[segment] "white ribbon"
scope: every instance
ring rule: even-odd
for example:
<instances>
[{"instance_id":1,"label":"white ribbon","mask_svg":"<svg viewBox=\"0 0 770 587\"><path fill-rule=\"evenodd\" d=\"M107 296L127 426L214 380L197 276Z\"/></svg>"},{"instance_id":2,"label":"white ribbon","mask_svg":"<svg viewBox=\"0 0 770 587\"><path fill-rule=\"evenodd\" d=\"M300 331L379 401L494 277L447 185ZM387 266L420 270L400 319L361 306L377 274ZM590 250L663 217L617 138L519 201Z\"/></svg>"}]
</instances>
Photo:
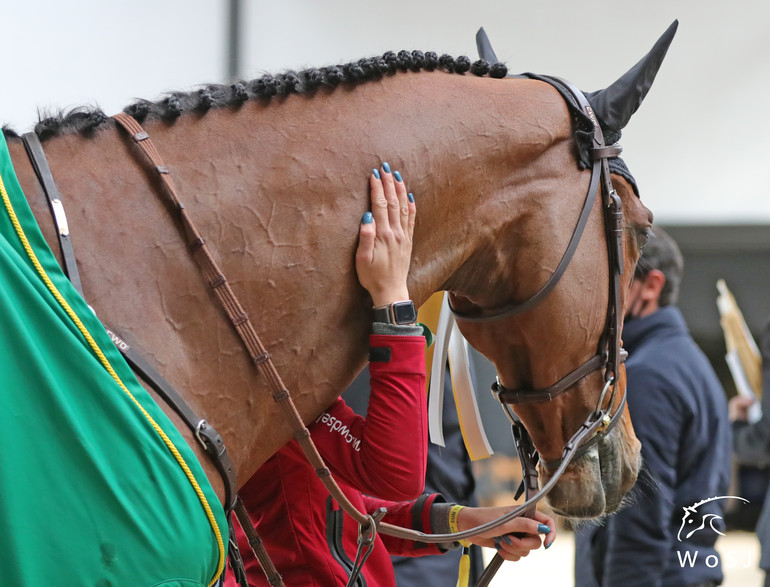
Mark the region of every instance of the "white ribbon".
<instances>
[{"instance_id":1,"label":"white ribbon","mask_svg":"<svg viewBox=\"0 0 770 587\"><path fill-rule=\"evenodd\" d=\"M443 431L443 414L445 367L449 360L453 392L465 446L472 460L477 460L490 456L493 452L486 435L478 406L470 369L470 360L467 342L459 330L452 312L449 307L448 297L445 293L439 317L431 368L428 407L429 433L431 442L441 446L445 446Z\"/></svg>"}]
</instances>

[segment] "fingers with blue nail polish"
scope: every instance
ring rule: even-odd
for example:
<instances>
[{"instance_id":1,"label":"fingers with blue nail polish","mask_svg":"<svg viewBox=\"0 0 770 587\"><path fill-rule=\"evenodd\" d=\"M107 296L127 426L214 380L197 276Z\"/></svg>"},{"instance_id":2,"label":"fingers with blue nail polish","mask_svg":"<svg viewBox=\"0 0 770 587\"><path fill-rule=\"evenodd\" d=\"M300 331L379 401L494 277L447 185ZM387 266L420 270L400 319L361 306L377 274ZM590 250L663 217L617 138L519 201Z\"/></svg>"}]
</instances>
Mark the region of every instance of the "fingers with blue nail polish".
<instances>
[{"instance_id":1,"label":"fingers with blue nail polish","mask_svg":"<svg viewBox=\"0 0 770 587\"><path fill-rule=\"evenodd\" d=\"M366 213L362 210L359 227L359 241L355 256L356 270L359 282L370 295L373 306L389 305L392 301L409 299L407 280L411 256L414 223L416 206L408 202L406 185L403 177L399 174L400 181L395 180L390 167L386 162L371 169L368 179L370 195L370 208Z\"/></svg>"},{"instance_id":2,"label":"fingers with blue nail polish","mask_svg":"<svg viewBox=\"0 0 770 587\"><path fill-rule=\"evenodd\" d=\"M408 199L410 203L414 203L414 197L412 193L408 193Z\"/></svg>"},{"instance_id":3,"label":"fingers with blue nail polish","mask_svg":"<svg viewBox=\"0 0 770 587\"><path fill-rule=\"evenodd\" d=\"M514 561L526 556L531 552L540 548L549 548L557 536L556 523L552 518L541 512L536 510L531 518L518 517L508 521L492 531L481 532L472 540L477 544L486 547L495 547L498 556L505 560ZM469 526L478 526L489 522L505 514L510 513L510 508L505 506L485 508L467 507L463 510L465 516L465 523Z\"/></svg>"},{"instance_id":4,"label":"fingers with blue nail polish","mask_svg":"<svg viewBox=\"0 0 770 587\"><path fill-rule=\"evenodd\" d=\"M399 171L395 171L394 170L393 175L396 181L401 182L402 182L402 178L400 173Z\"/></svg>"}]
</instances>

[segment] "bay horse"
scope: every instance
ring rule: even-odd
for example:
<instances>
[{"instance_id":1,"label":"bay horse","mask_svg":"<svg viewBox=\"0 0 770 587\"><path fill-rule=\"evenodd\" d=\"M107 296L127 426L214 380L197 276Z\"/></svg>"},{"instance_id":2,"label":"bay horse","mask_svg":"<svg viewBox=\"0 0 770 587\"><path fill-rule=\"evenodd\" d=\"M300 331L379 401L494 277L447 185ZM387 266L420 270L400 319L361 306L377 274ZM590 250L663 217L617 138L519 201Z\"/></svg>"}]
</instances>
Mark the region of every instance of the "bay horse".
<instances>
[{"instance_id":1,"label":"bay horse","mask_svg":"<svg viewBox=\"0 0 770 587\"><path fill-rule=\"evenodd\" d=\"M450 292L454 309L472 317L531 297L550 279L567 249L588 190L591 173L582 162L575 133L592 133L552 83L539 79L510 79L502 67L429 53L403 52L345 65L172 94L157 102L139 101L125 110L146 128L171 171L179 191L259 333L304 422L310 422L345 389L365 364L372 304L356 279L353 260L359 220L368 207L367 172L385 159L407 177L418 208L409 289L417 306L439 289ZM79 110L41 121L36 128L64 199L86 299L103 322L122 334L224 438L241 486L293 434L191 259L168 204L159 197L159 179L138 155L132 138L99 110ZM504 388L546 388L595 356L607 321L609 268L601 198L597 198L570 263L549 295L525 313L492 321L458 321L469 342L494 364ZM549 499L554 510L565 516L595 517L615 510L636 480L640 448L626 411L620 424L593 449L571 463ZM570 390L547 403L520 406L516 409L544 462L559 460L566 443L595 407L605 381L599 368L571 383ZM614 85L588 97L607 134L616 136L645 96L674 33L669 30L645 59ZM636 194L629 175L613 173L612 186L623 205L622 292L626 290L652 217ZM17 136L7 131L8 146L22 189L50 247L57 251L55 230L43 190ZM158 401L201 459L220 496L224 485L190 432L162 400ZM626 382L620 368L611 407L620 407Z\"/></svg>"}]
</instances>

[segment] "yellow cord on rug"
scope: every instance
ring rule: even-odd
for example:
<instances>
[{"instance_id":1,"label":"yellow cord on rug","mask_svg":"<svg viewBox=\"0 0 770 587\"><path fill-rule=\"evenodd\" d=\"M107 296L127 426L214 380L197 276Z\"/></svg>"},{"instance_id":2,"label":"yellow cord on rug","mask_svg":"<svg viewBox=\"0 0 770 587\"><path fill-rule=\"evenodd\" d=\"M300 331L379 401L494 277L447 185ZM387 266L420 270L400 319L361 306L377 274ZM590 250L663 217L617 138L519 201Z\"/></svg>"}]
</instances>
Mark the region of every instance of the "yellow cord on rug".
<instances>
[{"instance_id":1,"label":"yellow cord on rug","mask_svg":"<svg viewBox=\"0 0 770 587\"><path fill-rule=\"evenodd\" d=\"M165 432L139 402L125 385L83 323L53 283L43 267L28 240L14 209L7 192L3 180L0 176L0 194L12 224L30 260L46 286L86 340L99 361L109 374L134 403L163 441L181 468L199 499L215 536L219 552L218 566L215 575L208 586L212 587L223 573L226 557L222 535L214 515L213 511L195 477L179 451Z\"/></svg>"},{"instance_id":2,"label":"yellow cord on rug","mask_svg":"<svg viewBox=\"0 0 770 587\"><path fill-rule=\"evenodd\" d=\"M471 542L465 540L458 540L463 549L459 565L457 587L468 587L470 571L470 557L469 555ZM450 533L456 533L460 532L457 522L460 511L466 507L459 505L455 505L450 509L448 523Z\"/></svg>"}]
</instances>

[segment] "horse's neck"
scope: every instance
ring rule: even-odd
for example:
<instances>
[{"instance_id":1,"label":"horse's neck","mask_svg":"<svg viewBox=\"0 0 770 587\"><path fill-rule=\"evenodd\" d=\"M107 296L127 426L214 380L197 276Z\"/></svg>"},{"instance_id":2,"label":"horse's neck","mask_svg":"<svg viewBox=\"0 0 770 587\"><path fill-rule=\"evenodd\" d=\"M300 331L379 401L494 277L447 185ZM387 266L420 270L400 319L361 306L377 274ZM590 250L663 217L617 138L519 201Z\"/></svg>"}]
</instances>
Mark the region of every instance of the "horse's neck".
<instances>
[{"instance_id":1,"label":"horse's neck","mask_svg":"<svg viewBox=\"0 0 770 587\"><path fill-rule=\"evenodd\" d=\"M501 218L509 205L499 201L505 190L528 184L527 171L511 168L511 160L531 162L551 147L553 131L515 122L543 107L529 94L512 92L509 80L470 79L438 74L399 74L391 79L311 97L290 96L270 104L247 103L238 111L212 111L194 123L189 115L170 127L157 122L145 125L170 169L182 198L255 325L306 422L316 416L346 387L365 362L370 315L368 297L357 281L353 261L360 218L369 205L367 171L385 159L402 172L418 206L418 222L409 288L418 305L448 281L466 288L469 262L507 227ZM291 436L278 411L228 323L204 286L165 204L159 199L157 181L147 179L147 166L131 153L130 142L117 132L102 132L93 139L66 137L46 142L46 150L68 210L86 295L103 321L123 331L224 437L243 480ZM27 164L22 164L21 184L32 193L32 207L40 220L48 213Z\"/></svg>"}]
</instances>

